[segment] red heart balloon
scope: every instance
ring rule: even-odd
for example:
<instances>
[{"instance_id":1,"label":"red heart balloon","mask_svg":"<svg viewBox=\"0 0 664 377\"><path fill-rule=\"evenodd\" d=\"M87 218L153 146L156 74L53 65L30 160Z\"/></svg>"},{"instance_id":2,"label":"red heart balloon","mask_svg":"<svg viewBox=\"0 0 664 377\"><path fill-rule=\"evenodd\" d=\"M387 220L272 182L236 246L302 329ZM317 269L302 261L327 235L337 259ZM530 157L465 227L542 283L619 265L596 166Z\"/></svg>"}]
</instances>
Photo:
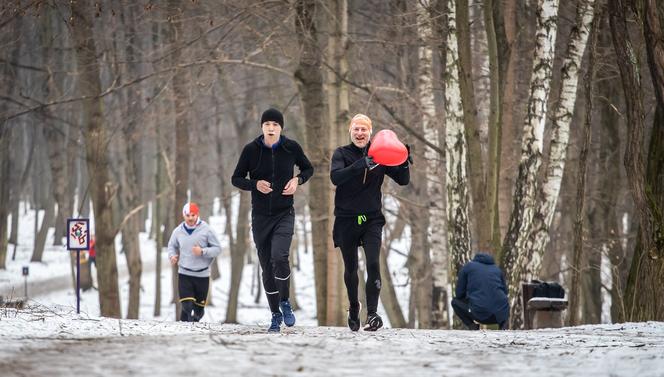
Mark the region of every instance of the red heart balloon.
<instances>
[{"instance_id":1,"label":"red heart balloon","mask_svg":"<svg viewBox=\"0 0 664 377\"><path fill-rule=\"evenodd\" d=\"M372 157L375 163L387 166L398 166L405 162L408 157L408 151L404 144L400 142L396 134L390 130L380 130L374 137L368 152L368 156Z\"/></svg>"}]
</instances>

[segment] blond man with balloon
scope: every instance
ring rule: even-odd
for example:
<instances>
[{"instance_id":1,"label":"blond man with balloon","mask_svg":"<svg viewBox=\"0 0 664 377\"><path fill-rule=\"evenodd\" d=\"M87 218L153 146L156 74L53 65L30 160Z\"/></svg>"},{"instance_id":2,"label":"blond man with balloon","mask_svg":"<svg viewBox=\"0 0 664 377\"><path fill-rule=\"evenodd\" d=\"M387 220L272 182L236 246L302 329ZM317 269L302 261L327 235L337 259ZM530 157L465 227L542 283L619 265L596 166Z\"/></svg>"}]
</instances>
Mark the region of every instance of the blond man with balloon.
<instances>
[{"instance_id":1,"label":"blond man with balloon","mask_svg":"<svg viewBox=\"0 0 664 377\"><path fill-rule=\"evenodd\" d=\"M377 133L371 141L372 120L364 114L357 114L352 119L349 126L350 144L337 148L332 156L330 176L332 183L336 186L333 237L335 246L340 248L344 262L344 280L349 298L348 325L352 331L358 331L361 326L359 315L361 307L358 297L358 247L362 246L365 254L368 277L366 285L367 314L364 331L375 331L383 326L382 318L377 312L378 301L381 287L381 279L379 266L382 232L385 221L382 211L382 186L385 174L400 185L408 185L410 178L409 163L411 163L409 147L401 143L393 131L383 130Z\"/></svg>"}]
</instances>

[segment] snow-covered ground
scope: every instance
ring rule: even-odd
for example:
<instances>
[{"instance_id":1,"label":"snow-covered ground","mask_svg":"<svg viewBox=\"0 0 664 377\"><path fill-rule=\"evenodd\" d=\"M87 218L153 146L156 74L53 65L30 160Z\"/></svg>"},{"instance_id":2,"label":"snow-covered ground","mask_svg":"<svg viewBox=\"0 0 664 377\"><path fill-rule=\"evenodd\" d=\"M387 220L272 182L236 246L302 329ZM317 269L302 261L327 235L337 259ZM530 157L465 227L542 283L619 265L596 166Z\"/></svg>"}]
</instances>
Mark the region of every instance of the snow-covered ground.
<instances>
[{"instance_id":1,"label":"snow-covered ground","mask_svg":"<svg viewBox=\"0 0 664 377\"><path fill-rule=\"evenodd\" d=\"M0 312L0 370L3 376L125 376L223 376L232 375L265 376L300 375L330 376L475 376L481 373L496 376L664 376L664 323L635 323L526 331L475 331L385 329L375 333L360 332L354 333L345 328L302 326L287 329L280 334L267 334L263 326L231 325L215 323L184 323L150 320L123 320L78 316L70 310L51 306L33 308L23 311L7 309Z\"/></svg>"},{"instance_id":2,"label":"snow-covered ground","mask_svg":"<svg viewBox=\"0 0 664 377\"><path fill-rule=\"evenodd\" d=\"M64 247L54 247L51 228L43 263L30 263L33 239L34 211L22 209L16 260L11 260L11 247L6 270L0 271L0 296L23 296L22 266L29 265L29 307L22 311L0 308L0 376L82 375L87 376L143 375L160 376L213 375L284 375L441 376L475 376L480 373L502 376L664 376L664 323L619 324L530 331L457 331L390 329L388 325L378 333L352 332L346 328L316 327L312 254L299 251L301 269L293 271L298 303L297 325L276 335L265 333L270 316L264 294L255 304L255 264L245 266L240 292L238 314L239 325L224 324L229 287L230 257L225 245L219 260L222 278L212 284L212 306L208 306L203 322L195 324L174 322L174 306L171 302L171 272L163 252L161 316L154 316L156 246L146 233L140 233L143 267L140 320L120 320L99 317L98 293L95 289L82 293L81 315L75 313L76 297L72 287L69 257ZM407 312L408 294L406 257L393 251L389 259L398 296L403 309ZM125 260L118 235L117 242L122 307L125 314L128 284ZM208 220L224 245L228 241L221 233L224 223L223 216L213 216ZM408 249L407 235L393 247L402 252Z\"/></svg>"}]
</instances>

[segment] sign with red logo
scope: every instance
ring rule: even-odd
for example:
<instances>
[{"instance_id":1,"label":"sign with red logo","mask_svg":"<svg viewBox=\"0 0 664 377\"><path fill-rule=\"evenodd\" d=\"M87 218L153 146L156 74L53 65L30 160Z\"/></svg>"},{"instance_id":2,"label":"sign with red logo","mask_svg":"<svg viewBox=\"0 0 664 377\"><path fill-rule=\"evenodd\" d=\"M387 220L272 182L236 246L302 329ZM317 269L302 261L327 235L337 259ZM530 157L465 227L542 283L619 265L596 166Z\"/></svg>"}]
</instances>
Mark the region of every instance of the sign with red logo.
<instances>
[{"instance_id":1,"label":"sign with red logo","mask_svg":"<svg viewBox=\"0 0 664 377\"><path fill-rule=\"evenodd\" d=\"M67 241L67 250L89 250L90 240L89 219L73 219L69 218L71 219L67 219L67 228L68 232Z\"/></svg>"}]
</instances>

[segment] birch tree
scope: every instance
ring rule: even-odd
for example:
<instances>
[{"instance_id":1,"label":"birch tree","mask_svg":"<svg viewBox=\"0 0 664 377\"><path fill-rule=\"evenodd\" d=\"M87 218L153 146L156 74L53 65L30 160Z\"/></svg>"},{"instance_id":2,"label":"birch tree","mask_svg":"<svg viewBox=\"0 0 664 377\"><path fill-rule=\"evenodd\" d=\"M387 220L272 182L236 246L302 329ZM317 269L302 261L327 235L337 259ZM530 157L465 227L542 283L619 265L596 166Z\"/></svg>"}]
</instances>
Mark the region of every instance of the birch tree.
<instances>
[{"instance_id":1,"label":"birch tree","mask_svg":"<svg viewBox=\"0 0 664 377\"><path fill-rule=\"evenodd\" d=\"M521 283L526 265L528 261L525 243L530 231L535 211L538 173L542 160L543 137L555 49L557 26L558 0L539 0L537 7L537 23L535 57L534 56L527 115L524 122L520 162L513 197L514 204L499 260L505 271L509 291L511 328L520 328L522 323Z\"/></svg>"},{"instance_id":2,"label":"birch tree","mask_svg":"<svg viewBox=\"0 0 664 377\"><path fill-rule=\"evenodd\" d=\"M428 201L427 206L430 219L428 229L429 247L432 265L432 308L431 325L435 328L440 328L447 324L447 307L446 292L448 281L446 262L447 245L445 235L446 226L445 219L443 191L444 175L442 159L438 152L430 148L426 148L424 156L427 164L427 193ZM417 16L418 34L420 45L418 49L419 65L419 99L422 110L422 120L425 138L438 146L439 134L440 130L435 111L433 84L433 54L431 43L433 36L432 14L430 9L432 5L430 1L426 0L417 3Z\"/></svg>"},{"instance_id":3,"label":"birch tree","mask_svg":"<svg viewBox=\"0 0 664 377\"><path fill-rule=\"evenodd\" d=\"M578 3L577 8L575 25L572 29L561 70L562 78L558 103L554 111L552 122L552 135L545 178L539 193L539 205L536 206L530 235L526 241L526 258L529 262L526 269L526 275L527 279L538 276L542 262L542 258L550 237L549 232L560 191L567 155L567 149L569 142L570 126L573 116L577 93L579 71L594 17L595 0L583 0Z\"/></svg>"},{"instance_id":4,"label":"birch tree","mask_svg":"<svg viewBox=\"0 0 664 377\"><path fill-rule=\"evenodd\" d=\"M476 102L475 89L473 78L473 62L471 50L471 38L469 8L468 0L455 0L456 35L458 56L459 87L464 116L463 121L466 137L468 179L472 201L472 212L477 239L477 246L482 250L489 251L491 247L491 228L486 188L485 170L482 155L478 117L479 110Z\"/></svg>"},{"instance_id":5,"label":"birch tree","mask_svg":"<svg viewBox=\"0 0 664 377\"><path fill-rule=\"evenodd\" d=\"M461 267L471 259L471 245L468 212L469 199L468 184L468 177L466 169L467 147L464 129L463 116L463 111L459 86L459 72L458 67L459 61L456 28L455 0L448 0L448 11L447 64L446 68L447 76L445 92L446 108L445 154L447 174L447 194L448 238L450 273L452 280L456 278Z\"/></svg>"}]
</instances>

